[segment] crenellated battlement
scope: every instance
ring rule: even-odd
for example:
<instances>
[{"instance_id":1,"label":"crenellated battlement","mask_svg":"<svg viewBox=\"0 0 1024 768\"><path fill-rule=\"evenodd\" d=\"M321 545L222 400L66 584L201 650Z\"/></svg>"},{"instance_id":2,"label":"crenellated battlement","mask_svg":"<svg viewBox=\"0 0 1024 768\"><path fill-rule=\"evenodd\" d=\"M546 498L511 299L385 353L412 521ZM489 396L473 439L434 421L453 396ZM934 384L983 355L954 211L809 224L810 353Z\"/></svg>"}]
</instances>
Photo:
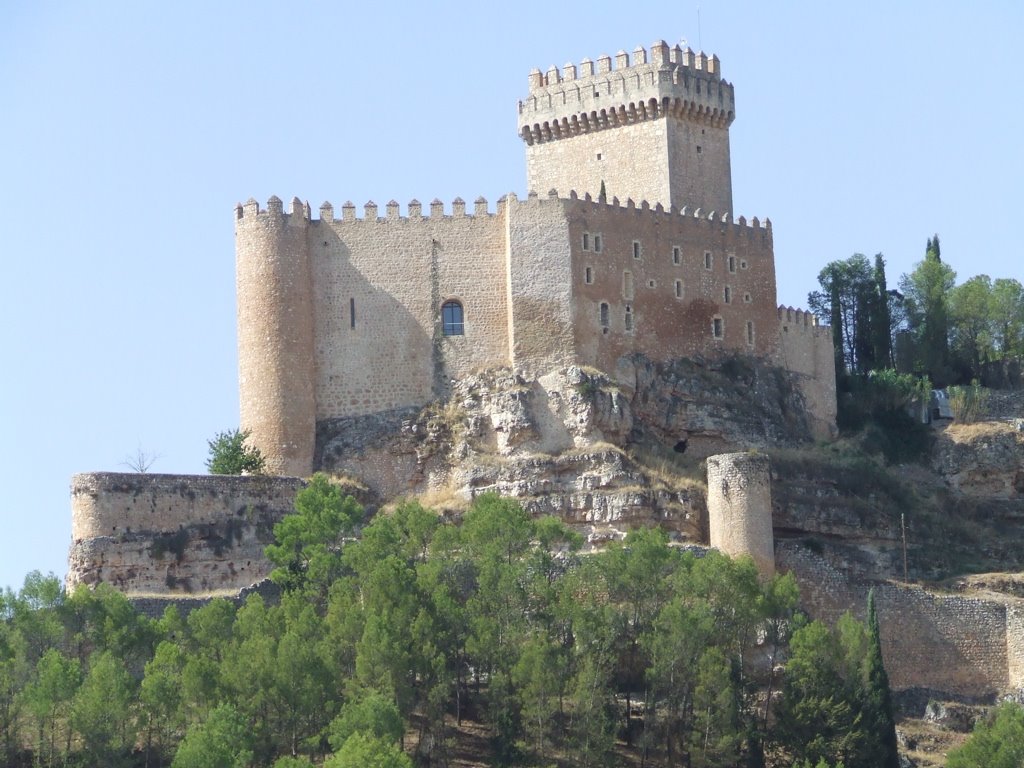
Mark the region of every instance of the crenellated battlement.
<instances>
[{"instance_id":1,"label":"crenellated battlement","mask_svg":"<svg viewBox=\"0 0 1024 768\"><path fill-rule=\"evenodd\" d=\"M362 207L362 216L358 215L356 206L349 200L340 207L341 218L336 217L334 204L326 200L319 206L319 218L312 218L310 204L293 197L289 213L284 213L283 201L274 195L267 201L266 207L262 209L255 199L251 198L244 204L240 203L235 206L236 220L242 221L246 220L289 217L296 219L298 223L324 221L328 222L421 220L430 218L451 219L499 216L503 213L506 197L499 198L496 211L490 211L488 201L482 197L475 198L471 212L462 198L457 197L450 204L447 213L443 201L435 198L425 211L421 202L415 198L407 203L405 216L401 215L401 206L397 201L391 200L385 204L383 213L376 202L369 200Z\"/></svg>"},{"instance_id":2,"label":"crenellated battlement","mask_svg":"<svg viewBox=\"0 0 1024 768\"><path fill-rule=\"evenodd\" d=\"M777 311L780 322L796 327L815 328L819 327L819 317L812 312L780 305Z\"/></svg>"},{"instance_id":3,"label":"crenellated battlement","mask_svg":"<svg viewBox=\"0 0 1024 768\"><path fill-rule=\"evenodd\" d=\"M392 199L385 205L383 215L379 205L371 200L363 204L361 217L356 205L347 200L341 207L341 217L337 217L334 205L327 200L319 206L319 218L312 218L310 204L293 197L289 212L285 214L282 200L276 196L269 198L264 209L251 197L245 204L236 204L236 219L240 221L258 219L287 218L299 223L366 223L474 218L491 218L503 216L510 201L519 204L543 204L568 200L592 205L594 209L634 211L638 214L660 214L666 217L693 219L715 224L727 224L738 230L771 234L772 224L770 219L740 217L734 220L730 212L706 211L699 208L671 206L667 208L659 202L652 205L645 199L638 203L631 198L621 201L617 196L610 199L596 199L588 192L581 197L575 190L570 191L566 199L552 188L544 196L532 191L521 201L514 192L498 199L495 210L490 210L488 200L482 196L475 199L471 212L462 198L456 197L447 209L442 201L435 198L425 211L421 202L415 198L406 204L406 213L402 216L400 203ZM779 307L780 317L785 307Z\"/></svg>"},{"instance_id":4,"label":"crenellated battlement","mask_svg":"<svg viewBox=\"0 0 1024 768\"><path fill-rule=\"evenodd\" d=\"M613 58L603 54L595 62L585 58L578 67L570 62L561 69L551 66L546 73L534 68L529 77L529 96L519 102L520 135L528 145L629 124L671 116L727 128L735 116L734 86L721 79L719 58L657 41L649 50L637 46L631 61L628 53L621 51Z\"/></svg>"}]
</instances>

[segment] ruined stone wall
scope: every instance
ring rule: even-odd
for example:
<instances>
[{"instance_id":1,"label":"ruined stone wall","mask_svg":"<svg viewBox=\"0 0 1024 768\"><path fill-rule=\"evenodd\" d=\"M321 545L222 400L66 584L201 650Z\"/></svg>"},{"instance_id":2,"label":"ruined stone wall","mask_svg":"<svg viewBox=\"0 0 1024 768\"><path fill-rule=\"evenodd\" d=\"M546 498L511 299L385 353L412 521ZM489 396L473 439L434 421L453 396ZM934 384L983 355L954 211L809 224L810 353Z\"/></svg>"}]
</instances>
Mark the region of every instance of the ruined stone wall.
<instances>
[{"instance_id":1,"label":"ruined stone wall","mask_svg":"<svg viewBox=\"0 0 1024 768\"><path fill-rule=\"evenodd\" d=\"M817 317L811 313L780 306L777 311L780 334L777 351L776 364L796 374L796 380L812 420L812 429L817 439L831 439L837 435L836 422L837 410L834 347L830 327L818 325Z\"/></svg>"},{"instance_id":2,"label":"ruined stone wall","mask_svg":"<svg viewBox=\"0 0 1024 768\"><path fill-rule=\"evenodd\" d=\"M928 689L971 699L986 699L1020 684L1024 644L1022 630L1022 601L934 594L914 585L874 584L885 666L894 690ZM820 557L797 541L781 542L775 553L780 570L792 572L799 582L802 604L813 618L833 623L847 610L864 619L869 583L856 581L831 567Z\"/></svg>"},{"instance_id":3,"label":"ruined stone wall","mask_svg":"<svg viewBox=\"0 0 1024 768\"><path fill-rule=\"evenodd\" d=\"M755 453L732 453L709 456L706 461L708 490L707 501L710 545L733 557L747 555L753 559L762 575L771 576L775 571L772 523L771 484L768 455Z\"/></svg>"},{"instance_id":4,"label":"ruined stone wall","mask_svg":"<svg viewBox=\"0 0 1024 768\"><path fill-rule=\"evenodd\" d=\"M770 358L776 355L779 331L776 310L776 282L770 222L722 221L640 205L596 202L573 199L567 207L573 260L572 277L577 361L611 372L621 356L641 353L655 361L728 352ZM607 305L607 318L601 307Z\"/></svg>"},{"instance_id":5,"label":"ruined stone wall","mask_svg":"<svg viewBox=\"0 0 1024 768\"><path fill-rule=\"evenodd\" d=\"M519 103L519 131L527 146L528 188L542 195L555 188L564 195L572 190L597 196L603 181L608 195L692 208L723 214L732 211L728 127L735 115L734 89L722 79L719 59L658 41L648 50L638 46L631 56L622 50L613 58L604 54L594 62L586 59L577 67L571 64L530 73L528 96Z\"/></svg>"},{"instance_id":6,"label":"ruined stone wall","mask_svg":"<svg viewBox=\"0 0 1024 768\"><path fill-rule=\"evenodd\" d=\"M270 569L262 550L271 542L273 525L293 509L294 496L305 484L296 478L256 476L207 476L115 473L76 474L71 482L72 534L67 584L108 582L129 594L165 594L196 592L237 591L267 577Z\"/></svg>"}]
</instances>

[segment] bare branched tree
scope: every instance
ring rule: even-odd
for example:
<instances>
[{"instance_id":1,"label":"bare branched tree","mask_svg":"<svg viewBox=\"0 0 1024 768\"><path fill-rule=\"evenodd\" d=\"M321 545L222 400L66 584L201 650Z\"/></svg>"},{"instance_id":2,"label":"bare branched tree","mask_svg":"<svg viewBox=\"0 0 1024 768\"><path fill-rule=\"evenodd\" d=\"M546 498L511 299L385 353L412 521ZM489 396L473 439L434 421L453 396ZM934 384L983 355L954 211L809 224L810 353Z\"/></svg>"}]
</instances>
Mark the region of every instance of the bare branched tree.
<instances>
[{"instance_id":1,"label":"bare branched tree","mask_svg":"<svg viewBox=\"0 0 1024 768\"><path fill-rule=\"evenodd\" d=\"M147 451L140 444L135 453L126 457L120 464L137 473L147 473L151 466L160 458L160 454Z\"/></svg>"}]
</instances>

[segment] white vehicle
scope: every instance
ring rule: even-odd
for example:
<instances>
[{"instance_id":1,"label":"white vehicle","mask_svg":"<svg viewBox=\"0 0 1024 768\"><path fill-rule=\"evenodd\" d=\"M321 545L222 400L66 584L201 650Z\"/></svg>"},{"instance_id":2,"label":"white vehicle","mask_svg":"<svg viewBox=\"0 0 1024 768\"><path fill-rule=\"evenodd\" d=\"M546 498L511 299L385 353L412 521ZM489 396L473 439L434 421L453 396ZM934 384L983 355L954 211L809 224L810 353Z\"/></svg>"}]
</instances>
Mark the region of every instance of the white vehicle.
<instances>
[{"instance_id":1,"label":"white vehicle","mask_svg":"<svg viewBox=\"0 0 1024 768\"><path fill-rule=\"evenodd\" d=\"M930 420L933 421L941 419L954 419L946 390L932 390L929 407Z\"/></svg>"}]
</instances>

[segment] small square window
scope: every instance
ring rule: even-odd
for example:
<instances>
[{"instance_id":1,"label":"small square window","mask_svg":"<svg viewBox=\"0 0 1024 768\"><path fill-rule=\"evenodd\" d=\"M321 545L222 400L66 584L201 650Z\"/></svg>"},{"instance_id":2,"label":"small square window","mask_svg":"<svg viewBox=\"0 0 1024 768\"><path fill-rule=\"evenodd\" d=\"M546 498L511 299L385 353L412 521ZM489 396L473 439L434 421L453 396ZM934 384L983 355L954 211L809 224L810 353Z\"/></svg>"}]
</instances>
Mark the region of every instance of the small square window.
<instances>
[{"instance_id":1,"label":"small square window","mask_svg":"<svg viewBox=\"0 0 1024 768\"><path fill-rule=\"evenodd\" d=\"M697 153L700 154L702 153L702 147L699 145L697 145L696 150Z\"/></svg>"},{"instance_id":2,"label":"small square window","mask_svg":"<svg viewBox=\"0 0 1024 768\"><path fill-rule=\"evenodd\" d=\"M602 161L602 153L597 153L596 156L596 160L600 161L601 159Z\"/></svg>"},{"instance_id":3,"label":"small square window","mask_svg":"<svg viewBox=\"0 0 1024 768\"><path fill-rule=\"evenodd\" d=\"M740 267L742 270L746 270L748 268L748 264L746 260L741 260L740 263Z\"/></svg>"},{"instance_id":4,"label":"small square window","mask_svg":"<svg viewBox=\"0 0 1024 768\"><path fill-rule=\"evenodd\" d=\"M656 288L656 281L652 279L648 281L648 287L652 289Z\"/></svg>"},{"instance_id":5,"label":"small square window","mask_svg":"<svg viewBox=\"0 0 1024 768\"><path fill-rule=\"evenodd\" d=\"M750 303L752 302L752 298L750 293L744 293L743 299L744 303Z\"/></svg>"},{"instance_id":6,"label":"small square window","mask_svg":"<svg viewBox=\"0 0 1024 768\"><path fill-rule=\"evenodd\" d=\"M674 246L672 250L672 263L675 265L679 265L681 262L681 250L679 246Z\"/></svg>"},{"instance_id":7,"label":"small square window","mask_svg":"<svg viewBox=\"0 0 1024 768\"><path fill-rule=\"evenodd\" d=\"M709 270L712 269L713 263L713 256L711 251L704 251L704 263L705 269Z\"/></svg>"},{"instance_id":8,"label":"small square window","mask_svg":"<svg viewBox=\"0 0 1024 768\"><path fill-rule=\"evenodd\" d=\"M632 244L632 251L634 259L641 259L641 245L640 241L635 240Z\"/></svg>"}]
</instances>

